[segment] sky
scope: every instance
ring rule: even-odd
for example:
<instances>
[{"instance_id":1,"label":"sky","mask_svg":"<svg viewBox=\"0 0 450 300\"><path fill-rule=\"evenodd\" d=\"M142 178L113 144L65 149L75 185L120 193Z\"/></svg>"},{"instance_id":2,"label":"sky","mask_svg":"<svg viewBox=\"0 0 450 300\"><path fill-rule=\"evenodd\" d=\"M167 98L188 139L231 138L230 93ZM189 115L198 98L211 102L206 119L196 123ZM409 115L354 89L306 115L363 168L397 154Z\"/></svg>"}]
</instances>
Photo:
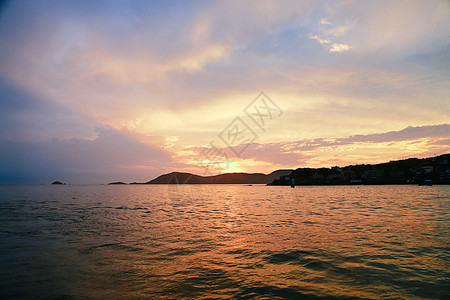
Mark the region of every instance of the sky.
<instances>
[{"instance_id":1,"label":"sky","mask_svg":"<svg viewBox=\"0 0 450 300\"><path fill-rule=\"evenodd\" d=\"M12 0L0 3L0 183L48 183L55 180L71 183L144 182L171 171L208 175L230 172L269 172L286 168L344 166L352 164L377 163L412 157L421 158L450 153L450 0L271 1L83 1Z\"/></svg>"}]
</instances>

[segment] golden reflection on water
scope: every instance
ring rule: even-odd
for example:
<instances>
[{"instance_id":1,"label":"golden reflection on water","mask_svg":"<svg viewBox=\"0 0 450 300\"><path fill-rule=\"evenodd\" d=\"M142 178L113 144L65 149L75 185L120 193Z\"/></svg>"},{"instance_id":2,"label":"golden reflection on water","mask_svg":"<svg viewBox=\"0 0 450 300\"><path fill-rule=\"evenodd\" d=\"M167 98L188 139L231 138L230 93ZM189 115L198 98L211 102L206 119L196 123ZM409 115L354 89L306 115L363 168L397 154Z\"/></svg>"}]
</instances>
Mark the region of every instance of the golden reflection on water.
<instances>
[{"instance_id":1,"label":"golden reflection on water","mask_svg":"<svg viewBox=\"0 0 450 300\"><path fill-rule=\"evenodd\" d=\"M159 240L161 250L154 252L155 245L140 244L152 258L144 272L170 279L168 284L161 283L161 293L173 284L185 282L184 290L197 296L209 297L218 292L225 298L238 292L241 285L271 287L320 296L340 296L370 298L386 297L415 298L406 290L400 293L396 283L388 279L400 275L410 277L402 279L406 288L409 280L414 280L414 272L410 272L408 268L425 271L431 267L441 269L446 264L436 255L420 255L416 253L430 247L447 247L446 235L439 231L433 234L437 224L431 219L440 213L444 216L447 212L436 209L436 205L425 199L429 192L413 187L308 187L292 189L277 187L255 186L251 187L218 185L195 187L202 192L197 198L191 186L178 186L179 194L171 194L170 198L158 196L160 222L151 221L150 231L142 231L136 242L151 239ZM147 187L133 189L139 201L133 204L145 207L154 199L139 198L139 193ZM136 227L146 227L145 222L150 214L143 214L136 221ZM173 290L180 296L185 296L182 283L179 290ZM191 198L186 198L184 189L190 189ZM216 280L208 284L208 275Z\"/></svg>"},{"instance_id":2,"label":"golden reflection on water","mask_svg":"<svg viewBox=\"0 0 450 300\"><path fill-rule=\"evenodd\" d=\"M66 187L63 194L53 191L52 197L59 199L51 213L56 219L50 230L54 237L64 236L62 240L55 239L51 251L41 257L51 266L57 266L69 295L80 297L107 298L173 298L222 299L231 298L294 299L312 296L338 297L415 299L420 298L440 298L448 292L449 262L449 202L450 188L446 186L427 187L409 186L356 186L298 187L294 189L283 187L224 185L179 186L175 188L162 185L158 186L134 186Z\"/></svg>"}]
</instances>

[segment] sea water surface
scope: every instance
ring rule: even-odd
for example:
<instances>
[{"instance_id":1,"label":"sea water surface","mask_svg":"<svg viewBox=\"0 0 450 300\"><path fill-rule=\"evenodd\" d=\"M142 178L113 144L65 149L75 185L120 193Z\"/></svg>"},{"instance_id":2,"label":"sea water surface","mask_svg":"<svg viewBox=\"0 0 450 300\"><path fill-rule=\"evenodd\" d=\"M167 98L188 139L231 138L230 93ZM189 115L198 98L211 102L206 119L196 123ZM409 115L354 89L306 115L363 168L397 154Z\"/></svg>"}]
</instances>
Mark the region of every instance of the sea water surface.
<instances>
[{"instance_id":1,"label":"sea water surface","mask_svg":"<svg viewBox=\"0 0 450 300\"><path fill-rule=\"evenodd\" d=\"M229 185L186 185L182 186L148 185L119 186L80 185L0 186L0 298L5 299L286 299L450 299L450 186L362 186L284 187Z\"/></svg>"}]
</instances>

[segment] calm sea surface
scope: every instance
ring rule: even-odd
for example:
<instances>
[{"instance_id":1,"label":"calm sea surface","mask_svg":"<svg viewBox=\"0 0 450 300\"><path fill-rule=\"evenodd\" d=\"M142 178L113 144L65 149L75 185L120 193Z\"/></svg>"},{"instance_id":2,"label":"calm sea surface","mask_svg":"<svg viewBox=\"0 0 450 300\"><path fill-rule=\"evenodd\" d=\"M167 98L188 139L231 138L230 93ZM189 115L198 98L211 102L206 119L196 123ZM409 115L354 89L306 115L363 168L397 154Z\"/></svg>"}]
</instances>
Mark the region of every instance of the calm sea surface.
<instances>
[{"instance_id":1,"label":"calm sea surface","mask_svg":"<svg viewBox=\"0 0 450 300\"><path fill-rule=\"evenodd\" d=\"M181 299L316 299L320 298L353 299L450 299L450 186L366 186L282 187L230 185L152 186L92 186L86 185L48 186L0 186L0 299Z\"/></svg>"}]
</instances>

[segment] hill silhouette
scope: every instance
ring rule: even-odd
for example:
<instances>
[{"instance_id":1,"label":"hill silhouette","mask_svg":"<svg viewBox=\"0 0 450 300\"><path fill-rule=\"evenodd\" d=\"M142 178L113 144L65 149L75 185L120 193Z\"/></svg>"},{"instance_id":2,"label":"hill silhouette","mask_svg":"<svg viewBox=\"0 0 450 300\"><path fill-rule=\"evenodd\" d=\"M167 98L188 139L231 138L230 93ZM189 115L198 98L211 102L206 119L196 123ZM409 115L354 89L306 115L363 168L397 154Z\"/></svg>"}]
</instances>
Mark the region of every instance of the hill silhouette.
<instances>
[{"instance_id":1,"label":"hill silhouette","mask_svg":"<svg viewBox=\"0 0 450 300\"><path fill-rule=\"evenodd\" d=\"M289 176L274 180L270 185L291 185L293 179L296 185L336 185L359 184L450 184L450 154L445 154L439 156L421 159L415 158L411 158L403 160L391 161L386 163L376 164L370 164L352 165L344 167L320 168L299 168L293 171Z\"/></svg>"},{"instance_id":2,"label":"hill silhouette","mask_svg":"<svg viewBox=\"0 0 450 300\"><path fill-rule=\"evenodd\" d=\"M201 176L189 173L175 172L164 174L143 184L267 184L282 176L289 176L293 170L277 170L269 174L257 173L228 173L211 176Z\"/></svg>"},{"instance_id":3,"label":"hill silhouette","mask_svg":"<svg viewBox=\"0 0 450 300\"><path fill-rule=\"evenodd\" d=\"M321 168L310 168L284 169L274 171L269 174L257 173L228 173L211 176L202 176L189 173L177 172L173 172L161 175L154 179L144 183L140 183L134 182L129 184L257 184L280 185L291 185L293 178L296 185L337 185L360 184L427 184L431 183L436 184L450 184L450 154L443 154L443 155L422 159L412 158L377 164L369 164L351 165L343 167Z\"/></svg>"}]
</instances>

